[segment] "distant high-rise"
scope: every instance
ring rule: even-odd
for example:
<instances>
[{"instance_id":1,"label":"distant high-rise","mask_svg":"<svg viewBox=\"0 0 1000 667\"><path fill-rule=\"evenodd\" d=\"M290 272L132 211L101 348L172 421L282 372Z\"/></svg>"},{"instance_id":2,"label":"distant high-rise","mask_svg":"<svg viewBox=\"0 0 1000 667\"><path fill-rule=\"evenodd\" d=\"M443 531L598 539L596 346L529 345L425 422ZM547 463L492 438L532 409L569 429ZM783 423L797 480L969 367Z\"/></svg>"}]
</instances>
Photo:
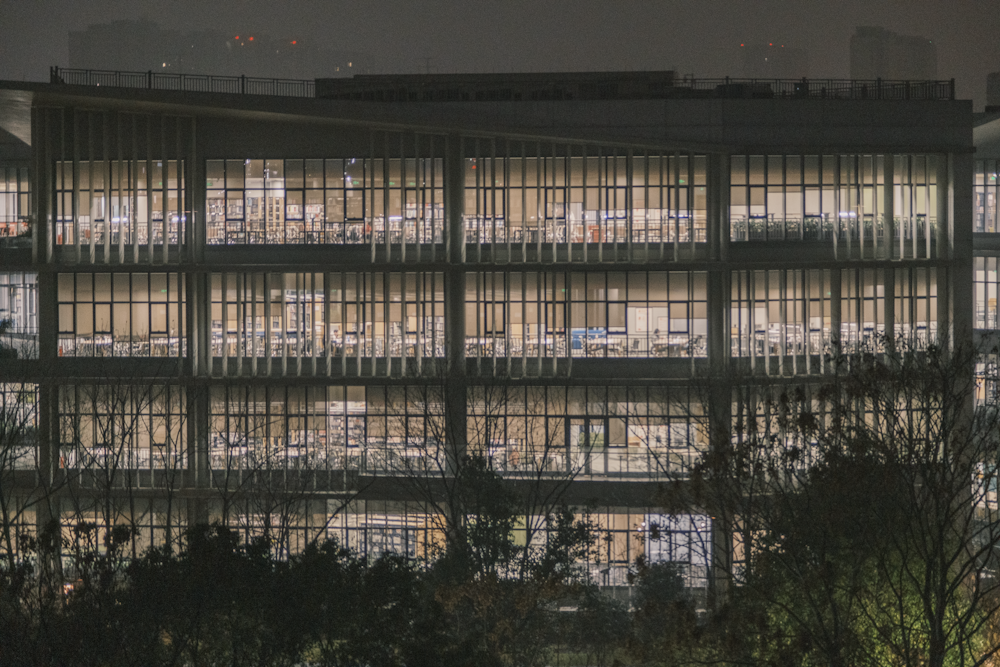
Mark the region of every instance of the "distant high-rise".
<instances>
[{"instance_id":1,"label":"distant high-rise","mask_svg":"<svg viewBox=\"0 0 1000 667\"><path fill-rule=\"evenodd\" d=\"M851 69L851 79L930 80L937 78L937 64L936 47L932 41L924 37L901 35L881 27L859 26L851 39L850 51Z\"/></svg>"},{"instance_id":2,"label":"distant high-rise","mask_svg":"<svg viewBox=\"0 0 1000 667\"><path fill-rule=\"evenodd\" d=\"M740 52L740 67L741 75L745 78L772 79L796 79L809 76L809 59L807 50L796 48L792 48L773 43L760 45L741 45Z\"/></svg>"},{"instance_id":3,"label":"distant high-rise","mask_svg":"<svg viewBox=\"0 0 1000 667\"><path fill-rule=\"evenodd\" d=\"M133 71L154 71L184 73L209 73L224 75L245 75L270 78L307 79L319 77L347 76L358 72L360 64L356 54L322 48L292 37L281 39L255 33L232 35L210 30L188 33L162 29L155 23L147 21L115 21L110 23L90 25L85 31L69 33L69 64L70 68Z\"/></svg>"},{"instance_id":4,"label":"distant high-rise","mask_svg":"<svg viewBox=\"0 0 1000 667\"><path fill-rule=\"evenodd\" d=\"M988 110L1000 111L1000 72L994 72L987 75L987 100L986 105Z\"/></svg>"}]
</instances>

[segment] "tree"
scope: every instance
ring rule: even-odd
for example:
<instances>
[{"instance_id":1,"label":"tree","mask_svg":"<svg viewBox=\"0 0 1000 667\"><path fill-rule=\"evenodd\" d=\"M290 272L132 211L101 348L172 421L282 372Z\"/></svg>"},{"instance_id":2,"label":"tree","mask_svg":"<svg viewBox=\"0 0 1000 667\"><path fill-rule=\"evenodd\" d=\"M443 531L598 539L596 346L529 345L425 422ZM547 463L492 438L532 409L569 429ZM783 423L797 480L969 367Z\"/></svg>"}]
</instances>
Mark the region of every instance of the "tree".
<instances>
[{"instance_id":1,"label":"tree","mask_svg":"<svg viewBox=\"0 0 1000 667\"><path fill-rule=\"evenodd\" d=\"M1000 423L995 396L983 396L982 405L973 408L973 353L935 344L920 350L894 340L877 353L860 353L836 359L831 379L819 383L767 382L762 378L730 378L735 398L733 445L707 453L695 473L695 494L733 530L737 558L736 587L725 612L735 619L756 624L753 641L725 645L729 658L796 664L818 659L825 664L985 665L1000 647L987 631L989 619L997 612L996 554L1000 543L1000 524L995 494Z\"/></svg>"}]
</instances>

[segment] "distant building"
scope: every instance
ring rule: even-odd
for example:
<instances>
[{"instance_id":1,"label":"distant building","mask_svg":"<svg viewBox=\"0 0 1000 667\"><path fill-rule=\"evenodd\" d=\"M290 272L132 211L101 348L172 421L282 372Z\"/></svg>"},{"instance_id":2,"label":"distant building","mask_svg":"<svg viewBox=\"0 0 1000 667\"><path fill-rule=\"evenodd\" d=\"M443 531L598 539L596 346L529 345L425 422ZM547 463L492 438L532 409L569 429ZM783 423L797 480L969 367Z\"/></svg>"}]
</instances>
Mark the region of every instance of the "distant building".
<instances>
[{"instance_id":1,"label":"distant building","mask_svg":"<svg viewBox=\"0 0 1000 667\"><path fill-rule=\"evenodd\" d=\"M851 39L850 53L851 67L850 75L851 79L928 80L937 78L937 64L936 47L932 41L924 37L901 35L881 27L859 26Z\"/></svg>"},{"instance_id":2,"label":"distant building","mask_svg":"<svg viewBox=\"0 0 1000 667\"><path fill-rule=\"evenodd\" d=\"M987 75L987 111L1000 111L1000 72L994 72Z\"/></svg>"},{"instance_id":3,"label":"distant building","mask_svg":"<svg viewBox=\"0 0 1000 667\"><path fill-rule=\"evenodd\" d=\"M809 76L809 58L806 50L771 43L764 45L741 45L740 52L740 70L743 78L772 79L799 79Z\"/></svg>"},{"instance_id":4,"label":"distant building","mask_svg":"<svg viewBox=\"0 0 1000 667\"><path fill-rule=\"evenodd\" d=\"M110 23L90 25L85 31L69 33L69 64L70 68L133 71L149 71L225 75L243 75L270 78L307 79L318 77L348 76L358 71L357 54L321 48L293 37L276 38L261 34L231 35L211 30L188 33L162 29L155 23L147 21L115 21Z\"/></svg>"}]
</instances>

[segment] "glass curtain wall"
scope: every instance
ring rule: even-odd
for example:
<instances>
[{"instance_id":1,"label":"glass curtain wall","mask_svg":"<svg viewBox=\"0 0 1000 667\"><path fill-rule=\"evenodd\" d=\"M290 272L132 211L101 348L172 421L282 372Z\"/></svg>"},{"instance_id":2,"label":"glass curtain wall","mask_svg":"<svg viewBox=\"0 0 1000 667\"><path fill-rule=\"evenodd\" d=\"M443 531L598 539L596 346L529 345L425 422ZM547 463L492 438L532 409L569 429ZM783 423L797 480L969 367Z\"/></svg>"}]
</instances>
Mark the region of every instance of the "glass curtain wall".
<instances>
[{"instance_id":1,"label":"glass curtain wall","mask_svg":"<svg viewBox=\"0 0 1000 667\"><path fill-rule=\"evenodd\" d=\"M498 272L466 274L466 355L473 358L546 357L615 358L628 357L702 357L707 355L706 272L616 272L595 271L586 273Z\"/></svg>"},{"instance_id":2,"label":"glass curtain wall","mask_svg":"<svg viewBox=\"0 0 1000 667\"><path fill-rule=\"evenodd\" d=\"M1000 221L998 221L998 197L1000 185L998 178L1000 167L997 160L975 160L973 207L974 223L973 232L997 233L1000 229Z\"/></svg>"},{"instance_id":3,"label":"glass curtain wall","mask_svg":"<svg viewBox=\"0 0 1000 667\"><path fill-rule=\"evenodd\" d=\"M123 471L139 469L179 471L187 466L186 393L184 388L168 384L152 383L140 378L108 378L104 385L61 385L58 394L59 436L59 467L68 470L87 470L94 474L79 478L82 484L105 485L108 489L125 484L139 486L157 483L155 478L122 478Z\"/></svg>"},{"instance_id":4,"label":"glass curtain wall","mask_svg":"<svg viewBox=\"0 0 1000 667\"><path fill-rule=\"evenodd\" d=\"M731 160L730 183L730 228L732 241L836 240L850 248L886 250L898 245L900 256L930 257L930 242L936 236L937 174L940 157L933 155L734 155ZM893 215L893 239L887 238L886 170L885 161L891 159Z\"/></svg>"},{"instance_id":5,"label":"glass curtain wall","mask_svg":"<svg viewBox=\"0 0 1000 667\"><path fill-rule=\"evenodd\" d=\"M476 155L465 160L465 226L467 243L503 245L526 252L532 245L573 243L593 247L584 258L600 259L604 252L603 246L654 249L654 257L664 255L664 244L706 242L706 160L705 156L636 154L629 151L586 149L570 146L549 146L530 143L473 141L467 149Z\"/></svg>"},{"instance_id":6,"label":"glass curtain wall","mask_svg":"<svg viewBox=\"0 0 1000 667\"><path fill-rule=\"evenodd\" d=\"M975 291L974 300L974 327L982 329L1000 329L1000 320L998 316L997 300L1000 287L1000 278L998 278L998 264L1000 258L994 257L974 257L974 286Z\"/></svg>"},{"instance_id":7,"label":"glass curtain wall","mask_svg":"<svg viewBox=\"0 0 1000 667\"><path fill-rule=\"evenodd\" d=\"M0 337L0 356L15 356L21 358L36 358L38 353L38 301L37 274L32 272L0 272L0 323L3 323L4 330Z\"/></svg>"},{"instance_id":8,"label":"glass curtain wall","mask_svg":"<svg viewBox=\"0 0 1000 667\"><path fill-rule=\"evenodd\" d=\"M353 470L368 473L440 474L443 470L444 405L442 388L430 386L400 386L264 387L243 384L213 388L211 394L211 432L209 450L210 468L227 474L233 471L252 472L259 469Z\"/></svg>"},{"instance_id":9,"label":"glass curtain wall","mask_svg":"<svg viewBox=\"0 0 1000 667\"><path fill-rule=\"evenodd\" d=\"M493 470L508 477L564 476L631 477L650 479L684 476L707 446L707 430L700 404L684 389L603 387L526 387L501 384L470 388L466 431L470 447L487 457Z\"/></svg>"},{"instance_id":10,"label":"glass curtain wall","mask_svg":"<svg viewBox=\"0 0 1000 667\"><path fill-rule=\"evenodd\" d=\"M127 161L58 161L55 170L56 245L68 246L131 247L168 244L175 245L183 240L186 220L184 191L185 161L142 160Z\"/></svg>"},{"instance_id":11,"label":"glass curtain wall","mask_svg":"<svg viewBox=\"0 0 1000 667\"><path fill-rule=\"evenodd\" d=\"M58 288L59 356L100 357L186 357L184 274L170 273L82 273L59 274L57 280Z\"/></svg>"},{"instance_id":12,"label":"glass curtain wall","mask_svg":"<svg viewBox=\"0 0 1000 667\"><path fill-rule=\"evenodd\" d=\"M343 159L246 159L208 160L206 164L207 186L207 243L212 244L421 244L442 243L444 225L443 160L439 158L376 159L356 157Z\"/></svg>"},{"instance_id":13,"label":"glass curtain wall","mask_svg":"<svg viewBox=\"0 0 1000 667\"><path fill-rule=\"evenodd\" d=\"M211 299L212 355L217 358L237 360L237 372L242 372L244 363L254 372L271 367L272 360L287 364L287 360L325 360L332 373L337 364L349 359L398 357L419 359L444 356L444 274L432 272L352 272L347 273L216 273L211 275Z\"/></svg>"},{"instance_id":14,"label":"glass curtain wall","mask_svg":"<svg viewBox=\"0 0 1000 667\"><path fill-rule=\"evenodd\" d=\"M26 235L29 231L28 219L31 213L30 204L30 190L28 178L28 169L23 167L6 167L0 166L0 239Z\"/></svg>"}]
</instances>

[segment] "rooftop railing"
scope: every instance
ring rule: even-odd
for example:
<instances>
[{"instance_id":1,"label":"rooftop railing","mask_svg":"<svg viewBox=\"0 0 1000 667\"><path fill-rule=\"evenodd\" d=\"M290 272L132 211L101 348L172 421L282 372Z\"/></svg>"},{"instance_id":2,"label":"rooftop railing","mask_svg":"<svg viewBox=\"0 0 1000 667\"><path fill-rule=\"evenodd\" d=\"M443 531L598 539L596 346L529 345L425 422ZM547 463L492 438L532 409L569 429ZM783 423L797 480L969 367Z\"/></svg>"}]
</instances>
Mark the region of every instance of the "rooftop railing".
<instances>
[{"instance_id":1,"label":"rooftop railing","mask_svg":"<svg viewBox=\"0 0 1000 667\"><path fill-rule=\"evenodd\" d=\"M742 79L728 78L702 79L686 76L673 79L673 83L640 97L659 98L683 97L743 99L862 99L885 100L955 100L955 80L908 81L875 79L862 80L834 79ZM294 97L316 97L315 80L304 80L169 73L151 70L145 72L75 69L51 67L50 83L137 89L164 90ZM388 99L374 93L382 92L380 83L373 80L370 84L372 96L351 88L358 99L395 100L395 94ZM557 96L551 99L572 99L572 96ZM611 91L607 97L612 100L618 96ZM400 102L409 96L400 96Z\"/></svg>"},{"instance_id":2,"label":"rooftop railing","mask_svg":"<svg viewBox=\"0 0 1000 667\"><path fill-rule=\"evenodd\" d=\"M675 88L686 88L713 96L727 98L786 98L841 99L910 100L955 100L955 80L922 80L916 81L872 79L736 79L727 77L723 79L699 79L692 77L683 77L674 81Z\"/></svg>"},{"instance_id":3,"label":"rooftop railing","mask_svg":"<svg viewBox=\"0 0 1000 667\"><path fill-rule=\"evenodd\" d=\"M141 72L77 69L50 67L50 83L137 89L162 90L295 97L315 97L315 86L313 80L276 79L241 76L226 76L170 73L153 71Z\"/></svg>"}]
</instances>

